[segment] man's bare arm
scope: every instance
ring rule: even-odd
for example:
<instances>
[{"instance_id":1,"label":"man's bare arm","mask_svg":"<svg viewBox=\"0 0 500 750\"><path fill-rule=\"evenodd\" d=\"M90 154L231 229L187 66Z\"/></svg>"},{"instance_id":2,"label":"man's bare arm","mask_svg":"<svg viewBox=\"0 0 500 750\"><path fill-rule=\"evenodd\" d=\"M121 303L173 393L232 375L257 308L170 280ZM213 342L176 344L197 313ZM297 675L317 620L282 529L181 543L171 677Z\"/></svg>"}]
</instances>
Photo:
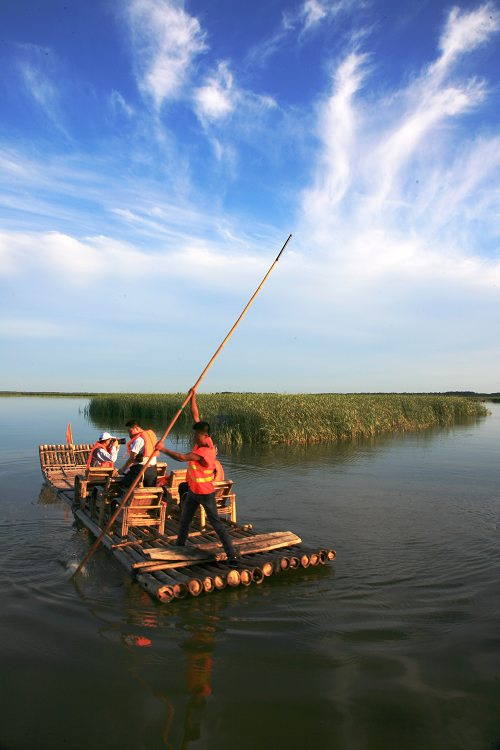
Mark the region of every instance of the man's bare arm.
<instances>
[{"instance_id":1,"label":"man's bare arm","mask_svg":"<svg viewBox=\"0 0 500 750\"><path fill-rule=\"evenodd\" d=\"M156 445L155 450L160 451L170 457L180 462L188 462L193 461L199 463L203 466L208 466L208 464L204 457L196 453L192 452L183 454L173 450L167 449L161 442Z\"/></svg>"},{"instance_id":2,"label":"man's bare arm","mask_svg":"<svg viewBox=\"0 0 500 750\"><path fill-rule=\"evenodd\" d=\"M191 411L193 419L195 423L200 421L199 413L196 400L196 393L195 389L189 389L192 394L190 405L191 405Z\"/></svg>"}]
</instances>

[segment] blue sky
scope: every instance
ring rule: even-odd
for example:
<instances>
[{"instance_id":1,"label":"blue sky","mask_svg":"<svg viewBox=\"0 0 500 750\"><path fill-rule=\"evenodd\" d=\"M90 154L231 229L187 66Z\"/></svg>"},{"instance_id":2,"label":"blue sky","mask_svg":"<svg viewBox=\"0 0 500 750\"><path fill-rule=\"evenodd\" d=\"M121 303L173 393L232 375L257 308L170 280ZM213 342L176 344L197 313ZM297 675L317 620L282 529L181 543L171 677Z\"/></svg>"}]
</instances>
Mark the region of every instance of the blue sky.
<instances>
[{"instance_id":1,"label":"blue sky","mask_svg":"<svg viewBox=\"0 0 500 750\"><path fill-rule=\"evenodd\" d=\"M85 4L75 0L4 0L1 5L0 160L0 389L134 391L187 391L242 309L290 232L294 237L258 299L204 381L202 390L307 391L353 391L500 390L500 350L497 331L500 314L500 7L494 3L446 3L438 1L284 0L94 0Z\"/></svg>"}]
</instances>

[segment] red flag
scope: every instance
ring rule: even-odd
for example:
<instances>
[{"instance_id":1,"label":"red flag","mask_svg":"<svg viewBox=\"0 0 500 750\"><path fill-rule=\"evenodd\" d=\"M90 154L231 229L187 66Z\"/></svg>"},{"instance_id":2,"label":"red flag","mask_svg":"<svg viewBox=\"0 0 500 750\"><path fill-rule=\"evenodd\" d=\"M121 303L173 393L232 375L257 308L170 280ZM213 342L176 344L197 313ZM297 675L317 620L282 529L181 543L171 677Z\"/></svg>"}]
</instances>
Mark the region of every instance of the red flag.
<instances>
[{"instance_id":1,"label":"red flag","mask_svg":"<svg viewBox=\"0 0 500 750\"><path fill-rule=\"evenodd\" d=\"M66 443L71 444L73 444L73 440L71 424L69 421L67 426L66 433Z\"/></svg>"}]
</instances>

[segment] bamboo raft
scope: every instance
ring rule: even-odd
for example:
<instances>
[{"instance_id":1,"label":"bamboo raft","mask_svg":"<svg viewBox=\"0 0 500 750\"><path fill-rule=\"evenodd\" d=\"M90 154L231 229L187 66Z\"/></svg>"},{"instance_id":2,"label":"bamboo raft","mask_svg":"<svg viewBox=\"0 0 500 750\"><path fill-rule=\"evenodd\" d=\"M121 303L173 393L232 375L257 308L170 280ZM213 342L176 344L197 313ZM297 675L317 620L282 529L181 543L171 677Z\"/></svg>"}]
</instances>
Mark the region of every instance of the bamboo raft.
<instances>
[{"instance_id":1,"label":"bamboo raft","mask_svg":"<svg viewBox=\"0 0 500 750\"><path fill-rule=\"evenodd\" d=\"M257 533L249 523L241 525L236 522L236 503L231 481L218 483L220 492L216 496L219 513L227 527L240 559L237 569L228 567L225 554L215 532L204 525L204 515L198 512L191 526L186 548L174 547L180 520L178 486L182 472L172 472L169 479L163 478L164 488L136 488L118 522L103 538L102 543L142 588L159 601L164 602L238 586L261 585L266 578L289 571L322 565L335 558L335 551L327 547L307 548L293 532ZM39 445L41 470L46 481L72 508L75 515L96 538L103 532L118 483L115 470L86 470L86 464L92 445L88 444L72 445ZM166 464L159 464L159 476L165 473Z\"/></svg>"}]
</instances>

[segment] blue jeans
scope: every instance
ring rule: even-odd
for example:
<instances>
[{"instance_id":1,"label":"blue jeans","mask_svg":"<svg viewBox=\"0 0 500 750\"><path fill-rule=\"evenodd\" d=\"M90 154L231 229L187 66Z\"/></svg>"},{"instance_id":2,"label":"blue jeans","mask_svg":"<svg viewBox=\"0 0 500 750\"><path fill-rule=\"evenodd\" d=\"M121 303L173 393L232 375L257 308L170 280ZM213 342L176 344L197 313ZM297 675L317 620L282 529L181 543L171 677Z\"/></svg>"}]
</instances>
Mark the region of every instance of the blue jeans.
<instances>
[{"instance_id":1,"label":"blue jeans","mask_svg":"<svg viewBox=\"0 0 500 750\"><path fill-rule=\"evenodd\" d=\"M215 493L200 495L188 490L183 499L182 506L180 525L176 544L181 546L185 544L187 537L190 524L199 506L202 505L209 521L220 540L226 553L228 558L236 558L236 552L233 546L231 539L218 514L215 499Z\"/></svg>"}]
</instances>

